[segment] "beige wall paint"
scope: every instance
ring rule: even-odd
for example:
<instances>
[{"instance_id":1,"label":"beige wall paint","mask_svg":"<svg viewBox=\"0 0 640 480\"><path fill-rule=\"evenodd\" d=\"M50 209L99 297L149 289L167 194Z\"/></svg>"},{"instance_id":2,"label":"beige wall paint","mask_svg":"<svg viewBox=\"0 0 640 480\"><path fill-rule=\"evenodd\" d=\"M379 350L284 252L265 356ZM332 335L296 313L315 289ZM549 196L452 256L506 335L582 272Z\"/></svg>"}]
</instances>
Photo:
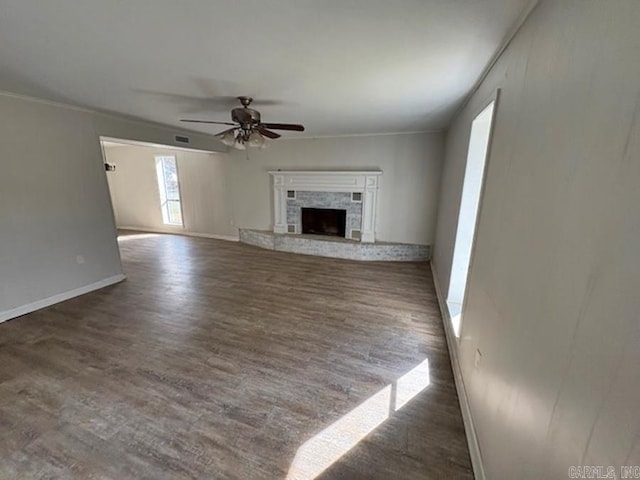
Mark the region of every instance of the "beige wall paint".
<instances>
[{"instance_id":1,"label":"beige wall paint","mask_svg":"<svg viewBox=\"0 0 640 480\"><path fill-rule=\"evenodd\" d=\"M228 159L226 155L137 146L105 147L107 161L117 166L115 171L107 173L117 226L176 232L237 238L237 229L233 227L232 223L227 181L228 175ZM171 155L177 158L184 226L183 228L163 224L155 165L155 157L160 155Z\"/></svg>"},{"instance_id":2,"label":"beige wall paint","mask_svg":"<svg viewBox=\"0 0 640 480\"><path fill-rule=\"evenodd\" d=\"M122 275L116 238L114 221L99 141L99 136L112 136L149 142L172 143L175 134L187 134L198 148L216 150L222 145L213 137L155 124L0 92L0 158L2 165L0 182L0 322L112 280Z\"/></svg>"},{"instance_id":3,"label":"beige wall paint","mask_svg":"<svg viewBox=\"0 0 640 480\"><path fill-rule=\"evenodd\" d=\"M0 320L12 315L10 311L122 274L99 143L90 114L8 96L0 95L0 154L2 169L0 176L0 287ZM85 263L78 263L77 256L83 257Z\"/></svg>"},{"instance_id":4,"label":"beige wall paint","mask_svg":"<svg viewBox=\"0 0 640 480\"><path fill-rule=\"evenodd\" d=\"M275 140L271 142L269 148L264 150L250 150L248 160L246 151L230 151L233 210L236 225L242 228L269 230L273 229L273 205L272 180L267 171L280 169L333 170L379 169L384 172L380 180L377 219L377 240L424 244L432 244L434 239L439 183L443 153L443 135L439 133L410 134Z\"/></svg>"},{"instance_id":5,"label":"beige wall paint","mask_svg":"<svg viewBox=\"0 0 640 480\"><path fill-rule=\"evenodd\" d=\"M169 146L175 146L179 148L186 147L197 150L216 152L224 152L229 149L212 135L207 135L195 132L125 117L97 112L91 112L95 129L101 136ZM175 135L187 136L190 144L186 145L175 141Z\"/></svg>"},{"instance_id":6,"label":"beige wall paint","mask_svg":"<svg viewBox=\"0 0 640 480\"><path fill-rule=\"evenodd\" d=\"M640 330L638 322L640 278L640 216L640 61L640 3L636 0L542 0L448 132L434 261L441 286L446 293L471 121L498 87L502 88L489 162L459 347L459 359L488 479L567 479L569 465L640 465L640 373ZM481 365L473 367L476 348L482 351Z\"/></svg>"}]
</instances>

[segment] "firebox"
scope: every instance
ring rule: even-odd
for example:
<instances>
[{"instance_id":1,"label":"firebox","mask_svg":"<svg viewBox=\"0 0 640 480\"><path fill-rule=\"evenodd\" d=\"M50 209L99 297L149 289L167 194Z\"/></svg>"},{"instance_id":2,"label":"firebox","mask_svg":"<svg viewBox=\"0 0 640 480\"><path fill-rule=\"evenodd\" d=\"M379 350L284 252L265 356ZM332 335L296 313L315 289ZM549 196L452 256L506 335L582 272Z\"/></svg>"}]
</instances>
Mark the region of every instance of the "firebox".
<instances>
[{"instance_id":1,"label":"firebox","mask_svg":"<svg viewBox=\"0 0 640 480\"><path fill-rule=\"evenodd\" d=\"M302 214L302 233L316 234L345 237L346 229L346 210L335 209L307 208L301 208Z\"/></svg>"}]
</instances>

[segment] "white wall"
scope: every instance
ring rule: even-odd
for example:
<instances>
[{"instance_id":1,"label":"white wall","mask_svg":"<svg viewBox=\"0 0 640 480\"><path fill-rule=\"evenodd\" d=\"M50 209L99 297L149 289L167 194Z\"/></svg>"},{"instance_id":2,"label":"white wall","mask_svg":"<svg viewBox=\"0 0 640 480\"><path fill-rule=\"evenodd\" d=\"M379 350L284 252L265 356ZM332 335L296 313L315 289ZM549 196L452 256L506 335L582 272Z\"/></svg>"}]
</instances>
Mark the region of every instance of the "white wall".
<instances>
[{"instance_id":1,"label":"white wall","mask_svg":"<svg viewBox=\"0 0 640 480\"><path fill-rule=\"evenodd\" d=\"M116 170L107 174L117 226L147 229L158 231L169 231L237 238L237 229L233 228L227 185L229 160L225 154L213 154L138 146L115 146L105 148L107 162L116 165ZM156 155L174 155L177 160L182 206L184 227L164 225L161 210L155 163Z\"/></svg>"},{"instance_id":2,"label":"white wall","mask_svg":"<svg viewBox=\"0 0 640 480\"><path fill-rule=\"evenodd\" d=\"M172 142L175 134L188 134L199 148L215 149L221 146L215 139L149 123L36 100L0 92L0 162L2 169L0 176L0 222L0 322L43 306L120 279L122 274L115 234L115 227L99 142L99 135L115 136L151 142Z\"/></svg>"},{"instance_id":3,"label":"white wall","mask_svg":"<svg viewBox=\"0 0 640 480\"><path fill-rule=\"evenodd\" d=\"M91 112L95 130L100 136L137 141L148 143L180 147L187 147L198 150L216 152L224 152L229 149L214 136L195 132L131 118L97 112ZM185 136L189 138L189 145L175 142L175 135Z\"/></svg>"},{"instance_id":4,"label":"white wall","mask_svg":"<svg viewBox=\"0 0 640 480\"><path fill-rule=\"evenodd\" d=\"M471 121L498 86L501 90L494 133L458 354L488 479L567 479L569 465L640 465L640 329L637 317L640 310L640 214L640 60L640 3L636 0L542 0L448 132L434 264L446 295ZM483 352L479 368L473 367L476 348Z\"/></svg>"},{"instance_id":5,"label":"white wall","mask_svg":"<svg viewBox=\"0 0 640 480\"><path fill-rule=\"evenodd\" d=\"M273 205L272 180L267 171L276 169L337 170L379 169L383 171L380 181L376 240L424 244L432 244L434 239L439 183L443 153L443 137L441 133L411 134L276 140L271 142L269 148L264 150L250 150L248 159L245 151L234 151L230 153L232 174L233 216L238 227L267 230L273 229Z\"/></svg>"},{"instance_id":6,"label":"white wall","mask_svg":"<svg viewBox=\"0 0 640 480\"><path fill-rule=\"evenodd\" d=\"M0 287L0 321L22 313L21 307L120 275L121 269L100 149L90 114L31 101L0 95L0 154L2 169L0 176ZM84 258L84 264L77 263L78 254Z\"/></svg>"}]
</instances>

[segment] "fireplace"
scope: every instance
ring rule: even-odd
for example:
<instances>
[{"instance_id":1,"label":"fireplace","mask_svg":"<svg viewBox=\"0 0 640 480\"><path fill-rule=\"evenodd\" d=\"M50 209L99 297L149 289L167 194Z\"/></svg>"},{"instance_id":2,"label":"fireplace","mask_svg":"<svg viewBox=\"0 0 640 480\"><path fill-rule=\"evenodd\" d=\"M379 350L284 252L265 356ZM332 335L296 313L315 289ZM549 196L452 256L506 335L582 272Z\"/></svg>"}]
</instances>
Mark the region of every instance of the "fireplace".
<instances>
[{"instance_id":1,"label":"fireplace","mask_svg":"<svg viewBox=\"0 0 640 480\"><path fill-rule=\"evenodd\" d=\"M375 243L377 196L381 171L284 171L278 170L268 172L273 178L273 206L274 210L273 223L273 232L277 234L302 234L310 231L335 237L339 236L364 243ZM302 221L302 208L308 208L346 211L346 216L334 221L334 226L325 230L322 225L308 224L303 228Z\"/></svg>"},{"instance_id":2,"label":"fireplace","mask_svg":"<svg viewBox=\"0 0 640 480\"><path fill-rule=\"evenodd\" d=\"M302 233L314 234L345 237L346 229L346 210L317 208L305 208L301 208L302 226Z\"/></svg>"}]
</instances>

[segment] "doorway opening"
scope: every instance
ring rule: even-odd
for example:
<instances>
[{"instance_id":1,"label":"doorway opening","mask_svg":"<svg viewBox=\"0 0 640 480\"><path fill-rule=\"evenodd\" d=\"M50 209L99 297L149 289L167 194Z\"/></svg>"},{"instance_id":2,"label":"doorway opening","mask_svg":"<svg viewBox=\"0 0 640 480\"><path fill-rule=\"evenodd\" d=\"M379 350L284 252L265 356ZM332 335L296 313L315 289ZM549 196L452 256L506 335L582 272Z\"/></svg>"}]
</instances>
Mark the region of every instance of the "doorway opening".
<instances>
[{"instance_id":1,"label":"doorway opening","mask_svg":"<svg viewBox=\"0 0 640 480\"><path fill-rule=\"evenodd\" d=\"M480 204L493 122L496 99L494 99L476 116L472 123L457 227L450 280L447 298L447 304L454 332L456 337L460 336L462 316L474 244Z\"/></svg>"},{"instance_id":2,"label":"doorway opening","mask_svg":"<svg viewBox=\"0 0 640 480\"><path fill-rule=\"evenodd\" d=\"M199 170L204 164L209 165L209 158L197 156L212 152L181 147L108 137L100 137L100 141L114 222L114 235L120 249L121 259L124 251L138 241L144 241L165 234L185 234L190 220L194 218L193 207L184 214L184 198L181 190L183 179L188 187L194 185L194 178L211 179L207 175L211 170Z\"/></svg>"}]
</instances>

